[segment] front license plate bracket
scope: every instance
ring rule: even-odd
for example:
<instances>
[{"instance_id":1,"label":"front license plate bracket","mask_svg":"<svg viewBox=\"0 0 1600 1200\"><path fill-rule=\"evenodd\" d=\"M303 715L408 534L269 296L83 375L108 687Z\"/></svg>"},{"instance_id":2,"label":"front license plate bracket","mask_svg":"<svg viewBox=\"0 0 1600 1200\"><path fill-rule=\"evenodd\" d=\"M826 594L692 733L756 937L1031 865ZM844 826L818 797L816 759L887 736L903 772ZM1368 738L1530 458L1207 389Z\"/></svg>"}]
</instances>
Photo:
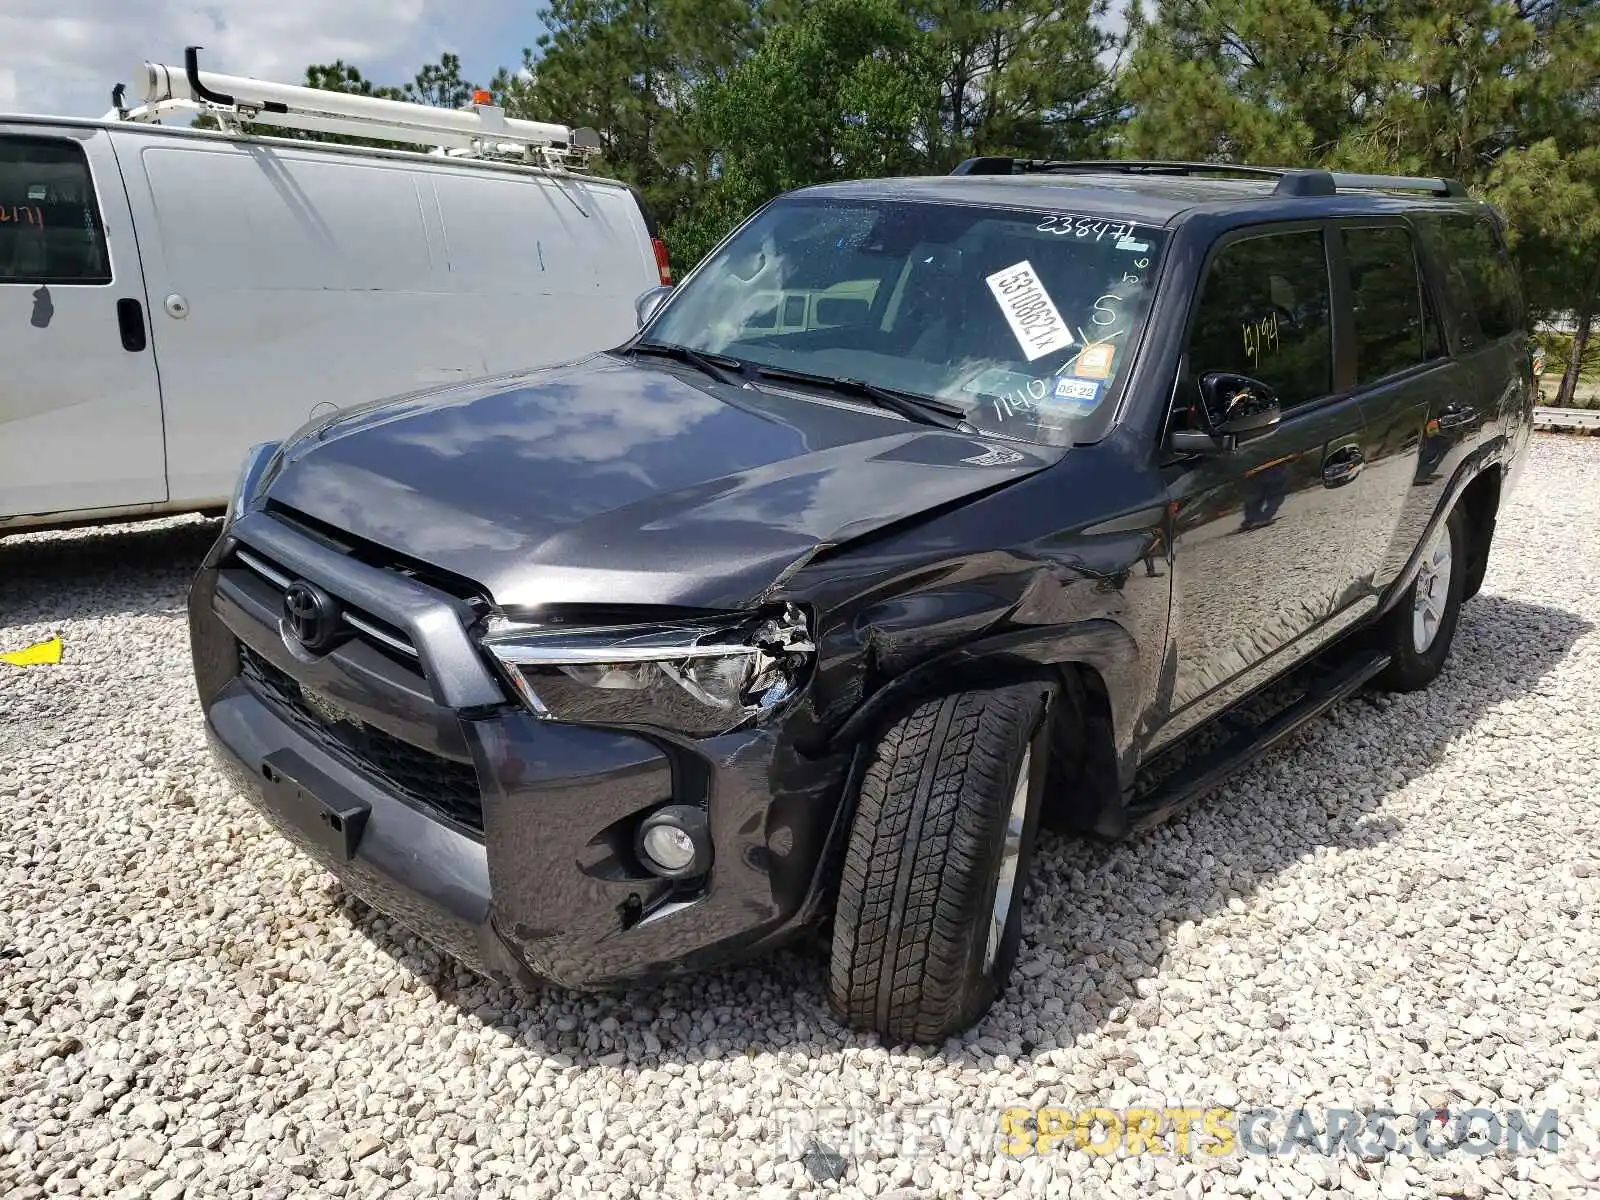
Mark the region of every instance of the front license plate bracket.
<instances>
[{"instance_id":1,"label":"front license plate bracket","mask_svg":"<svg viewBox=\"0 0 1600 1200\"><path fill-rule=\"evenodd\" d=\"M273 807L294 825L301 833L323 849L346 860L354 857L370 812L369 805L292 751L279 751L267 756L260 765L261 774L274 800Z\"/></svg>"}]
</instances>

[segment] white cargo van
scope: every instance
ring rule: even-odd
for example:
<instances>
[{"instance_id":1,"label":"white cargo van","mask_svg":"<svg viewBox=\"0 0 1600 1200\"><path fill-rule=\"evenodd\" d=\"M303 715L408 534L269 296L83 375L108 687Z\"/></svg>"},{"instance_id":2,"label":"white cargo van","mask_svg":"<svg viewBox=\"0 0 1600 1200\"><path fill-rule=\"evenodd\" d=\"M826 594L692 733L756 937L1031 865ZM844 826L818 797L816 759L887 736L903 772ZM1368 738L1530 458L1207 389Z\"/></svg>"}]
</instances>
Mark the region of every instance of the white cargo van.
<instances>
[{"instance_id":1,"label":"white cargo van","mask_svg":"<svg viewBox=\"0 0 1600 1200\"><path fill-rule=\"evenodd\" d=\"M441 383L563 360L621 343L635 330L635 298L670 280L665 251L628 186L568 170L579 152L565 127L509 120L489 105L443 110L198 72L191 50L186 72L144 64L145 107L115 111L98 120L0 115L0 530L222 507L248 446L284 436L317 412ZM434 152L374 149L256 136L254 128L269 123L439 146ZM200 111L219 117L219 132L145 123Z\"/></svg>"}]
</instances>

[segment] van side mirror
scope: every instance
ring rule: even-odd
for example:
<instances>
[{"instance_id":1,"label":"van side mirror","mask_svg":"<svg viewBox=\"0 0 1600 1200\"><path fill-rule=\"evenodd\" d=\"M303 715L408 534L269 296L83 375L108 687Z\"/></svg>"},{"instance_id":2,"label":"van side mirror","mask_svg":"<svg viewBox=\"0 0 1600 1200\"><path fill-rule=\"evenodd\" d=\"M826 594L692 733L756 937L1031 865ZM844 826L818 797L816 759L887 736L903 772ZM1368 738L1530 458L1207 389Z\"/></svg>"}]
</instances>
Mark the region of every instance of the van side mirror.
<instances>
[{"instance_id":1,"label":"van side mirror","mask_svg":"<svg viewBox=\"0 0 1600 1200\"><path fill-rule=\"evenodd\" d=\"M670 286L658 286L643 293L635 300L635 308L638 327L642 329L650 321L673 290Z\"/></svg>"},{"instance_id":2,"label":"van side mirror","mask_svg":"<svg viewBox=\"0 0 1600 1200\"><path fill-rule=\"evenodd\" d=\"M1232 452L1240 444L1268 434L1281 421L1282 413L1277 397L1268 385L1250 377L1230 372L1208 372L1200 378L1201 410L1207 428L1203 430L1176 430L1169 436L1168 447L1173 451L1190 454L1211 454Z\"/></svg>"}]
</instances>

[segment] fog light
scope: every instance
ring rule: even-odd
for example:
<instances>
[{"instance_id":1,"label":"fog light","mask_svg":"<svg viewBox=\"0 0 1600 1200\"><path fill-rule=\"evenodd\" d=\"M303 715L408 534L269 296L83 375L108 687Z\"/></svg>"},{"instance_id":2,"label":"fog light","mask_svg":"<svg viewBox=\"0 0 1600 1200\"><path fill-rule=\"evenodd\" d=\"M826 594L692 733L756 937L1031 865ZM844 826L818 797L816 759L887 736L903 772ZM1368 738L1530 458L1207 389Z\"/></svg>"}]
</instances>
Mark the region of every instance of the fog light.
<instances>
[{"instance_id":1,"label":"fog light","mask_svg":"<svg viewBox=\"0 0 1600 1200\"><path fill-rule=\"evenodd\" d=\"M663 878L684 878L702 874L709 868L711 860L711 845L705 813L698 807L687 805L671 805L658 810L645 819L640 826L637 847L640 859L649 870Z\"/></svg>"}]
</instances>

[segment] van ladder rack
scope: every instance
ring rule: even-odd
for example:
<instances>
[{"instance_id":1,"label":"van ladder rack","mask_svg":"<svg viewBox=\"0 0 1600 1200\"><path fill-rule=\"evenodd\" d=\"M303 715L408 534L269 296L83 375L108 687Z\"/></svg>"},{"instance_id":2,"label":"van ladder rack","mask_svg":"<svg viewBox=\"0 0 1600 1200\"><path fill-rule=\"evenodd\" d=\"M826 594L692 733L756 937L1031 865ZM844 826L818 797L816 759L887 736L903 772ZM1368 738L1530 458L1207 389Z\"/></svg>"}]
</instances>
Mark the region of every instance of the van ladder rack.
<instances>
[{"instance_id":1,"label":"van ladder rack","mask_svg":"<svg viewBox=\"0 0 1600 1200\"><path fill-rule=\"evenodd\" d=\"M953 169L951 175L1108 174L1163 176L1233 176L1278 181L1273 194L1288 196L1331 196L1340 191L1379 190L1418 191L1440 196L1465 197L1467 193L1461 182L1452 179L1335 172L1318 169L1273 168L1240 164L1153 160L1057 160L988 156L968 158Z\"/></svg>"},{"instance_id":2,"label":"van ladder rack","mask_svg":"<svg viewBox=\"0 0 1600 1200\"><path fill-rule=\"evenodd\" d=\"M146 61L140 69L137 89L145 103L132 109L123 106L124 85L117 85L107 119L152 124L169 115L211 115L227 133L250 134L259 126L374 139L424 147L447 157L519 160L552 169L583 169L600 148L599 136L592 129L510 118L480 90L470 106L454 109L205 72L198 69L198 46L189 46L182 69Z\"/></svg>"}]
</instances>

